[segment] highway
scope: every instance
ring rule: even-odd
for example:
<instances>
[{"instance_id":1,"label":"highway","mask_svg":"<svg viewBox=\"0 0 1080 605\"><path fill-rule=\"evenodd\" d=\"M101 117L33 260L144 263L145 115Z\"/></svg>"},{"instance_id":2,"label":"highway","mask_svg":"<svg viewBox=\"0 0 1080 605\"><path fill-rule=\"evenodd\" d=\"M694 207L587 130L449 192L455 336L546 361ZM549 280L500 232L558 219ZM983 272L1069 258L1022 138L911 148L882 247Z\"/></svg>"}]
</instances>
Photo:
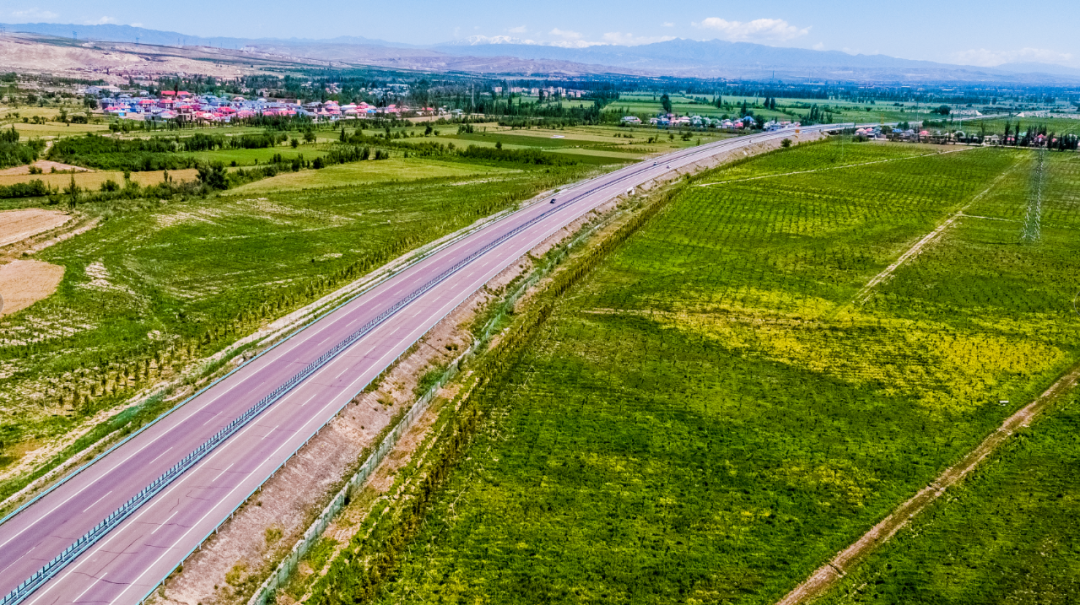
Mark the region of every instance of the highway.
<instances>
[{"instance_id":1,"label":"highway","mask_svg":"<svg viewBox=\"0 0 1080 605\"><path fill-rule=\"evenodd\" d=\"M0 595L9 595L3 605L21 602L36 605L97 602L119 604L139 603L313 435L410 346L483 285L535 246L577 219L630 189L719 153L794 135L788 130L721 141L668 154L577 184L556 194L556 203L534 203L432 254L353 299L252 360L53 489L0 525ZM20 593L9 594L129 500L246 411L351 335L382 316L382 321L344 348L179 475L76 556ZM836 126L803 127L807 133Z\"/></svg>"}]
</instances>

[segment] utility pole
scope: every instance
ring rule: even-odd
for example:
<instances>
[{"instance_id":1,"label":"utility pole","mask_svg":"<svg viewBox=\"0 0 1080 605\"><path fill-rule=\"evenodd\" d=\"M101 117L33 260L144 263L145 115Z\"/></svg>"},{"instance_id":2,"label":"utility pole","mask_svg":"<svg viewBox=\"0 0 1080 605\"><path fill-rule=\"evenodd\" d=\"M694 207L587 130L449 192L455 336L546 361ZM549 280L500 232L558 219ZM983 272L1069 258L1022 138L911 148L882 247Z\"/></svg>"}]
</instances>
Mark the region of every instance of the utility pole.
<instances>
[{"instance_id":1,"label":"utility pole","mask_svg":"<svg viewBox=\"0 0 1080 605\"><path fill-rule=\"evenodd\" d=\"M1046 147L1041 147L1037 153L1035 170L1032 176L1032 183L1033 195L1029 201L1021 241L1029 243L1035 243L1041 239L1041 213L1042 191L1045 178L1045 171Z\"/></svg>"}]
</instances>

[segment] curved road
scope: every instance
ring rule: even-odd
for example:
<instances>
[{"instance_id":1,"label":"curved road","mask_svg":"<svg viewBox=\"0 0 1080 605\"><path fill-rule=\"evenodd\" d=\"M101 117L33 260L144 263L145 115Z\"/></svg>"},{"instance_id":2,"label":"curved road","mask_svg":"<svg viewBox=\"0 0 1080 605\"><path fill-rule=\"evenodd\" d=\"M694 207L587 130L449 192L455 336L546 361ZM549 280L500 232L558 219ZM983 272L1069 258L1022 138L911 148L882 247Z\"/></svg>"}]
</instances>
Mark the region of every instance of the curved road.
<instances>
[{"instance_id":1,"label":"curved road","mask_svg":"<svg viewBox=\"0 0 1080 605\"><path fill-rule=\"evenodd\" d=\"M559 192L556 205L545 202L531 205L435 253L338 308L233 372L79 473L72 476L0 525L0 596L8 594L128 500L238 416L351 333L474 253L484 253L404 306L295 387L162 490L21 602L34 605L93 602L123 604L139 603L289 457L402 353L470 295L532 248L567 225L626 190L716 154L793 135L790 130L733 139L687 149L618 170ZM491 245L525 224L527 228L495 245ZM804 127L806 133L836 126Z\"/></svg>"}]
</instances>

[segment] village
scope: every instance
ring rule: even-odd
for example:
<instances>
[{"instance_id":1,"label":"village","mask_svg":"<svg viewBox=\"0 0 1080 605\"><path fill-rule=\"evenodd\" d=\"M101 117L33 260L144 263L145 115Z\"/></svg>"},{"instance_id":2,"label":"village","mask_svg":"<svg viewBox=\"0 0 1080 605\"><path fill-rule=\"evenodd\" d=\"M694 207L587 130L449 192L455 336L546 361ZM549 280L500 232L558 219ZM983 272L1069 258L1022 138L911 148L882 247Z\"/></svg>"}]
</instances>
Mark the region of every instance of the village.
<instances>
[{"instance_id":1,"label":"village","mask_svg":"<svg viewBox=\"0 0 1080 605\"><path fill-rule=\"evenodd\" d=\"M306 117L319 121L331 121L379 116L392 117L412 117L461 114L460 110L391 104L379 107L364 102L341 105L334 101L300 103L297 99L251 98L237 95L229 97L206 94L196 95L186 91L161 91L160 96L154 96L144 93L133 95L126 93L114 94L99 87L88 87L83 94L93 96L100 95L99 102L105 115L121 119L165 122L176 121L191 123L225 123L260 116Z\"/></svg>"},{"instance_id":2,"label":"village","mask_svg":"<svg viewBox=\"0 0 1080 605\"><path fill-rule=\"evenodd\" d=\"M317 121L334 121L346 119L381 117L405 118L439 116L450 117L462 117L464 110L444 107L414 107L406 104L388 103L376 105L365 102L341 104L333 100L302 102L298 99L276 98L261 95L250 98L241 95L219 96L212 94L196 94L183 90L162 90L157 96L144 90L131 93L112 86L89 86L79 90L80 94L97 100L104 116L122 119L169 123L175 121L187 123L224 124L257 116L305 117ZM512 94L525 94L540 98L580 98L587 93L582 90L569 90L561 87L529 88L512 87L506 90ZM387 93L381 90L373 90L371 96L389 101L400 95L400 91ZM503 87L493 87L496 96L503 91ZM340 92L331 88L328 93Z\"/></svg>"}]
</instances>

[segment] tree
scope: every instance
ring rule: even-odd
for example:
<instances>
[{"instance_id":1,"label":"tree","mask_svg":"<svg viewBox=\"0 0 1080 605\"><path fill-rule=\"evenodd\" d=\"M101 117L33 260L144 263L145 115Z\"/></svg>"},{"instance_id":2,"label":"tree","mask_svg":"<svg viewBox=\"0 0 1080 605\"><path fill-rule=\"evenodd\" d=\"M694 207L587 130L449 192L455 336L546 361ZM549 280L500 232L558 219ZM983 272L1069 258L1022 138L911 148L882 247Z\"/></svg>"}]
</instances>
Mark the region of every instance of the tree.
<instances>
[{"instance_id":1,"label":"tree","mask_svg":"<svg viewBox=\"0 0 1080 605\"><path fill-rule=\"evenodd\" d=\"M210 189L223 190L228 187L228 179L225 167L222 162L214 162L209 164L205 163L200 163L197 167L197 178L204 186Z\"/></svg>"},{"instance_id":2,"label":"tree","mask_svg":"<svg viewBox=\"0 0 1080 605\"><path fill-rule=\"evenodd\" d=\"M667 93L664 93L661 97L661 104L665 113L672 113L672 104L669 97Z\"/></svg>"}]
</instances>

